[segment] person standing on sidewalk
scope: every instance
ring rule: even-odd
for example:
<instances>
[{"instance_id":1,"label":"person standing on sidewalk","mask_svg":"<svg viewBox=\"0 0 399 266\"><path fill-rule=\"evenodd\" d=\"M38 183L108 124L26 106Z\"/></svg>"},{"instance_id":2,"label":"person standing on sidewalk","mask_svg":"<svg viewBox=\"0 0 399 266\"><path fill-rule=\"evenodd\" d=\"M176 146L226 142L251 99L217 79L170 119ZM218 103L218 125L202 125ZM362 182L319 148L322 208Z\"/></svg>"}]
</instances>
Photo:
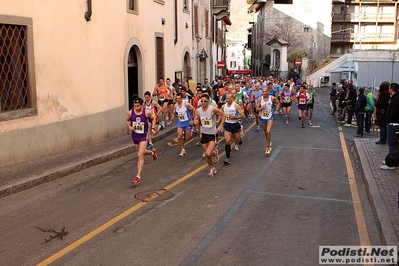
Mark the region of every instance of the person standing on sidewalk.
<instances>
[{"instance_id":1,"label":"person standing on sidewalk","mask_svg":"<svg viewBox=\"0 0 399 266\"><path fill-rule=\"evenodd\" d=\"M375 100L374 96L368 87L365 90L365 94L367 101L367 105L365 109L366 113L365 114L365 127L364 132L365 130L365 134L370 134L371 124L372 117L374 112L375 104Z\"/></svg>"},{"instance_id":2,"label":"person standing on sidewalk","mask_svg":"<svg viewBox=\"0 0 399 266\"><path fill-rule=\"evenodd\" d=\"M202 93L201 101L201 107L196 110L194 118L194 124L198 124L200 121L202 128L202 132L201 141L203 150L205 154L205 158L210 168L210 171L208 175L210 177L214 176L217 172L215 165L219 160L218 149L216 148L217 140L217 134L221 132L223 128L226 117L223 111L209 104L210 95ZM216 127L216 116L219 116L221 122L219 126L220 127Z\"/></svg>"},{"instance_id":3,"label":"person standing on sidewalk","mask_svg":"<svg viewBox=\"0 0 399 266\"><path fill-rule=\"evenodd\" d=\"M336 102L338 98L338 93L336 85L335 81L334 83L333 81L332 86L330 93L330 98L332 109L332 113L329 115L335 115L336 111L337 111L337 107Z\"/></svg>"},{"instance_id":4,"label":"person standing on sidewalk","mask_svg":"<svg viewBox=\"0 0 399 266\"><path fill-rule=\"evenodd\" d=\"M359 88L358 91L358 97L357 97L354 109L356 115L357 127L357 133L353 135L356 137L363 137L364 121L365 111L366 113L365 109L367 105L367 99L365 95L364 94L364 88Z\"/></svg>"},{"instance_id":5,"label":"person standing on sidewalk","mask_svg":"<svg viewBox=\"0 0 399 266\"><path fill-rule=\"evenodd\" d=\"M389 92L391 96L387 112L387 117L386 121L387 127L387 141L389 152L390 153L394 151L394 148L397 143L395 136L395 132L399 131L399 96L398 91L399 87L397 83L392 83L389 88ZM395 169L395 167L388 167L387 165L383 165L379 168L386 170L391 169Z\"/></svg>"},{"instance_id":6,"label":"person standing on sidewalk","mask_svg":"<svg viewBox=\"0 0 399 266\"><path fill-rule=\"evenodd\" d=\"M379 88L378 95L377 93L375 106L376 114L375 112L376 122L375 120L376 125L380 127L380 139L375 143L383 145L386 144L387 136L386 114L387 112L390 97L389 92L389 84L386 83L382 83Z\"/></svg>"},{"instance_id":7,"label":"person standing on sidewalk","mask_svg":"<svg viewBox=\"0 0 399 266\"><path fill-rule=\"evenodd\" d=\"M349 126L352 126L352 119L357 96L356 90L354 88L352 84L348 84L347 91L347 93L345 97L345 102L348 107L348 118L346 122L347 123L343 125L347 127Z\"/></svg>"},{"instance_id":8,"label":"person standing on sidewalk","mask_svg":"<svg viewBox=\"0 0 399 266\"><path fill-rule=\"evenodd\" d=\"M126 124L130 132L132 132L132 139L137 151L138 160L137 165L138 169L136 177L130 182L134 185L138 185L140 182L142 172L144 165L144 155L151 155L154 161L158 160L157 159L156 149L148 150L146 149L147 145L148 135L148 128L149 126L148 119L151 119L151 132L154 136L156 133L155 126L156 122L156 118L154 113L144 108L143 103L144 103L143 99L139 98L135 98L133 101L133 108L127 114L126 120Z\"/></svg>"}]
</instances>

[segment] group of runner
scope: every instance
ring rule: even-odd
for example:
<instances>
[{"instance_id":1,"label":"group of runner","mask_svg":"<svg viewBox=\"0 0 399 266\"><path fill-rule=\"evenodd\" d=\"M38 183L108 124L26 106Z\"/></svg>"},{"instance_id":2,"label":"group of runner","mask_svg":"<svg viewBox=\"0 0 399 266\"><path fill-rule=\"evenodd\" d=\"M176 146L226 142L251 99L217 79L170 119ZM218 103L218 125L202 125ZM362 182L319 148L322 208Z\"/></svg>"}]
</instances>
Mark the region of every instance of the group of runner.
<instances>
[{"instance_id":1,"label":"group of runner","mask_svg":"<svg viewBox=\"0 0 399 266\"><path fill-rule=\"evenodd\" d=\"M170 84L169 78L164 85L163 78L159 78L159 82L154 89L152 95L148 90L144 95L145 100L138 98L133 101L133 108L127 114L126 123L132 134L132 138L138 152L138 169L136 177L132 181L133 185L139 185L144 164L144 155L151 155L155 161L157 157L156 151L153 147L151 136L155 135L167 125L171 125L177 117L177 132L178 142L181 149L179 156L187 155L184 145L184 141L189 141L192 137L194 132L198 132L200 136L200 144L203 149L203 155L210 168L208 176L214 176L217 172L215 165L219 162L218 137L223 131L224 136L226 157L224 161L225 166L231 164L231 149L238 150L242 142L241 136L243 132L242 119L255 120L257 133L262 128L265 134L266 142L265 154L269 155L272 151L271 133L275 117L280 113L285 115L286 124L289 125L291 108L293 103L298 106L298 117L302 124L302 128L305 128L305 121L309 115L308 125L312 125L313 105L316 97L320 104L319 97L312 84L306 84L305 82L281 79L259 77L255 78L248 77L240 80L232 78L222 81L216 77L212 84L206 83L206 87L198 83L195 92L188 90L180 83ZM157 101L153 100L150 96L157 97Z\"/></svg>"}]
</instances>

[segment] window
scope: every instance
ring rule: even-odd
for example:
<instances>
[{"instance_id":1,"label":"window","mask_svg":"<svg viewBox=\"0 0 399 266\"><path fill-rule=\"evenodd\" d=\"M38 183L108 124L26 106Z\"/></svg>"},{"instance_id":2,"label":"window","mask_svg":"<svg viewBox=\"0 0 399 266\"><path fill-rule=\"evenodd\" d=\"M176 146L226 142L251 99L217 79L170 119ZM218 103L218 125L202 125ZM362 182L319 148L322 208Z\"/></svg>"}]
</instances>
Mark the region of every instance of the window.
<instances>
[{"instance_id":1,"label":"window","mask_svg":"<svg viewBox=\"0 0 399 266\"><path fill-rule=\"evenodd\" d=\"M209 35L209 10L205 10L205 37L207 38L211 37Z\"/></svg>"},{"instance_id":2,"label":"window","mask_svg":"<svg viewBox=\"0 0 399 266\"><path fill-rule=\"evenodd\" d=\"M230 61L230 68L236 68L236 61Z\"/></svg>"},{"instance_id":3,"label":"window","mask_svg":"<svg viewBox=\"0 0 399 266\"><path fill-rule=\"evenodd\" d=\"M138 14L138 0L127 0L128 7L127 12L129 13Z\"/></svg>"},{"instance_id":4,"label":"window","mask_svg":"<svg viewBox=\"0 0 399 266\"><path fill-rule=\"evenodd\" d=\"M233 51L231 54L232 57L235 57L235 53Z\"/></svg>"},{"instance_id":5,"label":"window","mask_svg":"<svg viewBox=\"0 0 399 266\"><path fill-rule=\"evenodd\" d=\"M199 29L198 14L198 6L196 5L194 5L194 33L195 37L199 37Z\"/></svg>"},{"instance_id":6,"label":"window","mask_svg":"<svg viewBox=\"0 0 399 266\"><path fill-rule=\"evenodd\" d=\"M157 78L159 77L163 77L164 75L164 44L163 37L156 37L156 68Z\"/></svg>"},{"instance_id":7,"label":"window","mask_svg":"<svg viewBox=\"0 0 399 266\"><path fill-rule=\"evenodd\" d=\"M183 11L187 11L188 13L189 9L189 1L187 0L183 0Z\"/></svg>"},{"instance_id":8,"label":"window","mask_svg":"<svg viewBox=\"0 0 399 266\"><path fill-rule=\"evenodd\" d=\"M32 108L36 107L34 70L33 53L33 42L32 19L28 18L13 17L7 16L0 16L0 121L9 120L33 115L37 115L37 110Z\"/></svg>"}]
</instances>

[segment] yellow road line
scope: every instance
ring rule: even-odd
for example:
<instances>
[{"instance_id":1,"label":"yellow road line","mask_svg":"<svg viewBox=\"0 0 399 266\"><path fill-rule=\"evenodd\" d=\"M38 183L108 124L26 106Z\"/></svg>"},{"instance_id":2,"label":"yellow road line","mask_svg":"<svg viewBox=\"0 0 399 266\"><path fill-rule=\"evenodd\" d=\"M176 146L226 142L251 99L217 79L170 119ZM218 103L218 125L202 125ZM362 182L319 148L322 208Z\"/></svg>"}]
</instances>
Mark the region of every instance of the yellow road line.
<instances>
[{"instance_id":1,"label":"yellow road line","mask_svg":"<svg viewBox=\"0 0 399 266\"><path fill-rule=\"evenodd\" d=\"M141 202L117 216L107 222L79 239L73 243L64 248L38 264L36 266L43 266L48 265L59 259L99 234L139 209L149 203L150 201L146 202ZM208 164L204 164L167 186L163 189L169 190L183 182L204 169L208 166ZM253 127L255 123L252 123L244 133L243 136ZM222 138L217 142L220 143L225 138ZM223 152L218 156L224 156L225 152Z\"/></svg>"},{"instance_id":2,"label":"yellow road line","mask_svg":"<svg viewBox=\"0 0 399 266\"><path fill-rule=\"evenodd\" d=\"M364 216L356 181L355 178L352 164L350 159L345 140L344 135L342 131L342 127L338 127L339 131L341 145L344 157L348 175L348 179L350 187L355 214L358 230L360 241L360 245L365 246L370 246L370 241L366 223Z\"/></svg>"}]
</instances>

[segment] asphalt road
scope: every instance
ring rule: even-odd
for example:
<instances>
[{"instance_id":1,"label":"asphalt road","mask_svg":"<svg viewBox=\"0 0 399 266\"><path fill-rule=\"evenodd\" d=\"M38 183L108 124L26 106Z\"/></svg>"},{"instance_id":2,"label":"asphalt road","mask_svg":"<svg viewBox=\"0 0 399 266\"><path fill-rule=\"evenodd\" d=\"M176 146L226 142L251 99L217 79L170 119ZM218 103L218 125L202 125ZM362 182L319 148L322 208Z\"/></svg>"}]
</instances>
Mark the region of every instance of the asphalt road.
<instances>
[{"instance_id":1,"label":"asphalt road","mask_svg":"<svg viewBox=\"0 0 399 266\"><path fill-rule=\"evenodd\" d=\"M52 182L0 199L1 236L0 241L0 265L35 265L41 263L55 265L318 265L319 245L359 245L364 244L379 245L380 241L363 182L354 159L345 162L345 150L351 155L351 140L356 128L344 128L341 134L328 106L328 88L318 89L323 104L316 104L312 127L301 128L296 107L292 109L290 125L285 125L283 116L278 115L272 132L273 152L269 157L264 155L266 143L263 133L257 133L252 123L244 122L246 131L240 151L232 151L232 165L224 166L221 160L217 166L218 172L214 177L206 177L209 169L201 155L202 149L196 146L197 138L186 145L186 157L178 157L180 150L175 141L173 135L155 144L160 158L155 162L147 157L141 184L133 188L130 183L136 173L136 153L88 169ZM142 202L135 198L136 193L150 190L152 195L162 195L164 187L174 194L169 200ZM220 153L224 150L224 141L219 144ZM353 179L347 166L353 167ZM347 149L341 144L345 136Z\"/></svg>"}]
</instances>

